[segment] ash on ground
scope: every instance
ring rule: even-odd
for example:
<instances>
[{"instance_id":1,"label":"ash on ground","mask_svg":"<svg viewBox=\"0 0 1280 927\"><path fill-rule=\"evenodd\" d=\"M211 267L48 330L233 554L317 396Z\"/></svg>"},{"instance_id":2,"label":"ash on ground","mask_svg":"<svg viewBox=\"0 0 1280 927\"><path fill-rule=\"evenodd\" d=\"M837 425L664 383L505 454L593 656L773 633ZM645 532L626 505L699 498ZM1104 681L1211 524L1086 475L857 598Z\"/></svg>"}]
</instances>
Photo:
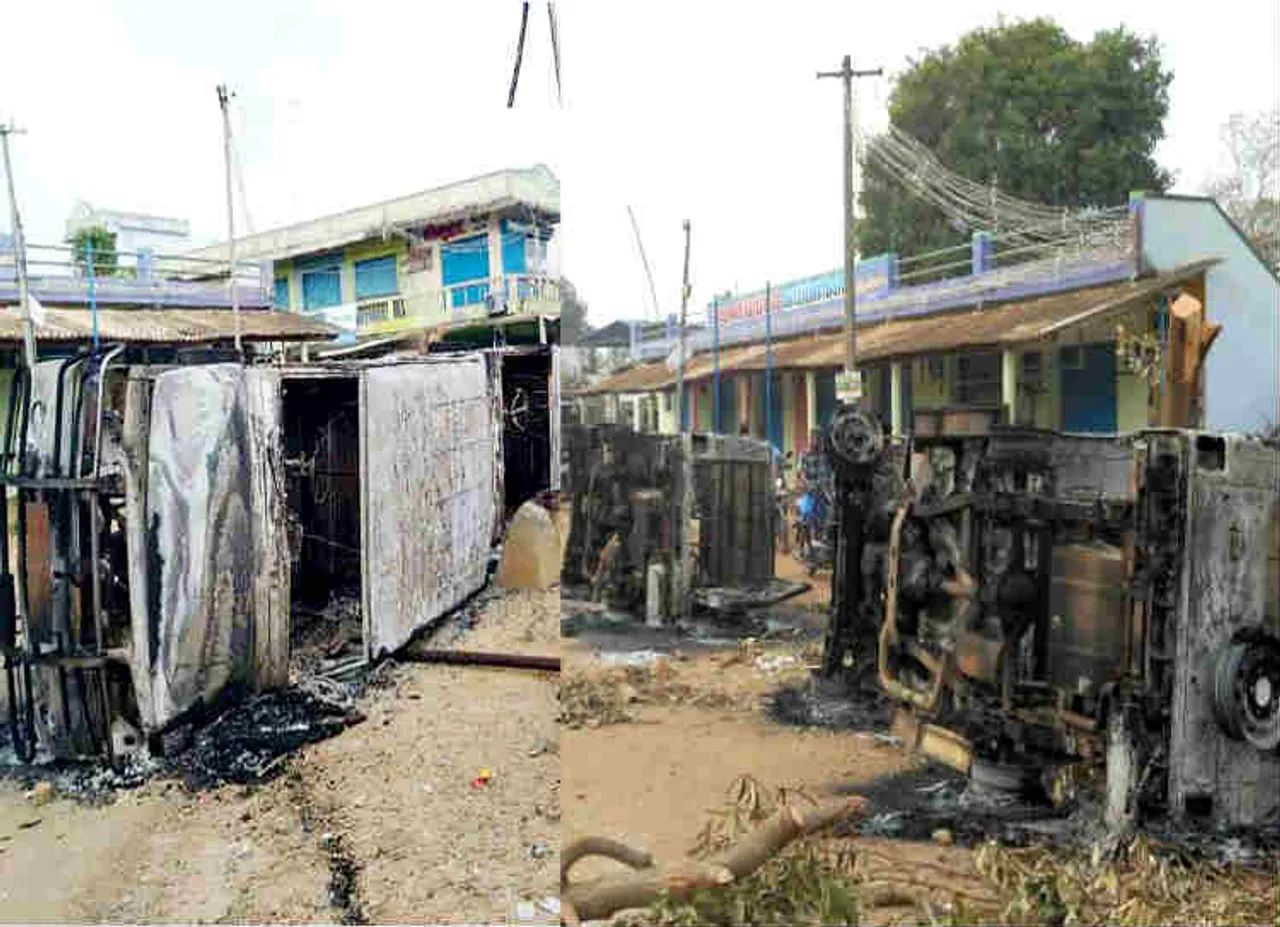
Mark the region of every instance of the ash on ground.
<instances>
[{"instance_id":1,"label":"ash on ground","mask_svg":"<svg viewBox=\"0 0 1280 927\"><path fill-rule=\"evenodd\" d=\"M302 746L332 737L364 719L354 706L354 700L340 684L330 683L327 692L293 688L267 693L234 706L197 732L190 747L174 758L171 765L191 789L201 789L229 783L242 784L267 781L282 770L282 759Z\"/></svg>"},{"instance_id":2,"label":"ash on ground","mask_svg":"<svg viewBox=\"0 0 1280 927\"><path fill-rule=\"evenodd\" d=\"M283 770L283 759L301 746L327 739L364 719L353 705L360 686L310 678L299 686L260 695L234 705L212 720L186 722L164 735L166 759L153 758L145 751L119 760L114 768L106 763L39 762L32 764L0 761L0 778L21 782L29 789L38 782L50 782L56 795L91 805L110 804L118 790L136 788L152 778L178 777L193 791L228 784L247 784L267 781ZM372 673L362 686L377 684L377 677Z\"/></svg>"},{"instance_id":3,"label":"ash on ground","mask_svg":"<svg viewBox=\"0 0 1280 927\"><path fill-rule=\"evenodd\" d=\"M891 725L893 708L878 686L863 678L849 682L832 682L813 677L803 682L782 687L765 698L766 713L771 720L786 725L844 731L884 731Z\"/></svg>"}]
</instances>

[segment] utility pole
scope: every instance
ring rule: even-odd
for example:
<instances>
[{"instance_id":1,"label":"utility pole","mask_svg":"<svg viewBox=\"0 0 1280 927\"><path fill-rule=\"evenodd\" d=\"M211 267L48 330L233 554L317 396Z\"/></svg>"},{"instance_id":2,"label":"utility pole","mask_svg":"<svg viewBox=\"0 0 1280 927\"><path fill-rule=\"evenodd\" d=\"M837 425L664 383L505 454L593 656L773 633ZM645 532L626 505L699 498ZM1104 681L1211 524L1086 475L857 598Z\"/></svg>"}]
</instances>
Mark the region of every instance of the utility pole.
<instances>
[{"instance_id":1,"label":"utility pole","mask_svg":"<svg viewBox=\"0 0 1280 927\"><path fill-rule=\"evenodd\" d=\"M854 110L853 78L882 75L882 69L866 70L853 70L850 56L845 55L839 72L818 72L817 78L841 78L844 85L843 183L844 203L844 256L846 356L845 360L846 390L852 390L858 401L861 394L860 386L855 386L857 366L856 315L854 200L853 180L856 120Z\"/></svg>"},{"instance_id":2,"label":"utility pole","mask_svg":"<svg viewBox=\"0 0 1280 927\"><path fill-rule=\"evenodd\" d=\"M683 223L685 241L679 339L679 369L676 399L676 415L681 438L681 476L678 483L680 559L677 582L679 615L682 620L687 620L692 612L692 547L690 538L693 508L693 477L692 438L690 423L686 423L685 376L687 361L687 337L688 303L690 292L689 274L691 223L686 219Z\"/></svg>"},{"instance_id":3,"label":"utility pole","mask_svg":"<svg viewBox=\"0 0 1280 927\"><path fill-rule=\"evenodd\" d=\"M15 264L19 295L19 310L22 323L25 363L29 372L34 373L36 362L36 345L34 325L30 312L29 293L29 284L27 275L25 243L14 185L9 146L9 135L25 134L25 130L20 130L13 126L0 126L0 146L3 150L3 154L14 241Z\"/></svg>"},{"instance_id":4,"label":"utility pole","mask_svg":"<svg viewBox=\"0 0 1280 927\"><path fill-rule=\"evenodd\" d=\"M226 199L227 205L229 272L228 282L233 318L235 350L242 356L241 327L238 298L235 282L235 248L232 179L231 132L228 104L231 97L225 84L219 84L216 89L222 115L223 125Z\"/></svg>"}]
</instances>

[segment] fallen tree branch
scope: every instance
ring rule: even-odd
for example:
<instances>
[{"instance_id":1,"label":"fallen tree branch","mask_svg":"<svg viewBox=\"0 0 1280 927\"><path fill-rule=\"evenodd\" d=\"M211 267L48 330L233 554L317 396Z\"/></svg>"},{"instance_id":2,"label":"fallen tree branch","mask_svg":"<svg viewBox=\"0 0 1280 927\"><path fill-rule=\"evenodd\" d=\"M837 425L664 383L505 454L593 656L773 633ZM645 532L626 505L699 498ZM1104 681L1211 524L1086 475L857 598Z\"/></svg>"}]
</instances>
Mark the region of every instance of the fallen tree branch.
<instances>
[{"instance_id":1,"label":"fallen tree branch","mask_svg":"<svg viewBox=\"0 0 1280 927\"><path fill-rule=\"evenodd\" d=\"M707 861L689 860L658 868L647 866L628 873L576 883L567 882L568 868L587 855L602 855L624 862L650 859L646 852L601 838L585 838L569 844L568 853L562 850L562 879L561 900L566 909L566 923L572 923L571 917L587 921L606 918L621 910L646 907L665 895L675 901L688 900L696 890L721 888L746 878L795 839L816 832L866 809L865 799L856 797L819 806L806 811L790 806L783 806L759 826L717 857ZM610 852L598 852L596 848L607 848Z\"/></svg>"},{"instance_id":2,"label":"fallen tree branch","mask_svg":"<svg viewBox=\"0 0 1280 927\"><path fill-rule=\"evenodd\" d=\"M615 860L633 869L643 869L652 867L654 862L651 854L641 849L634 848L610 837L579 837L562 848L560 854L562 891L567 885L569 871L578 860L587 856L601 856Z\"/></svg>"},{"instance_id":3,"label":"fallen tree branch","mask_svg":"<svg viewBox=\"0 0 1280 927\"><path fill-rule=\"evenodd\" d=\"M400 654L400 659L416 662L490 666L531 669L559 673L561 662L559 657L460 650L409 649Z\"/></svg>"}]
</instances>

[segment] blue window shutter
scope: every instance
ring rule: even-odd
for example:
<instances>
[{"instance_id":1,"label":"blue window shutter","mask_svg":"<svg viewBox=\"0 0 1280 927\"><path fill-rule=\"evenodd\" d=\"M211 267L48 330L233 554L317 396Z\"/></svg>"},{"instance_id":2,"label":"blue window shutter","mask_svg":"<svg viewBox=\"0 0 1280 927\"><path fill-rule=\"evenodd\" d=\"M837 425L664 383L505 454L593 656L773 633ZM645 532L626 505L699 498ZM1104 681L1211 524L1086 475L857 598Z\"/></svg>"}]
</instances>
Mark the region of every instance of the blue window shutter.
<instances>
[{"instance_id":1,"label":"blue window shutter","mask_svg":"<svg viewBox=\"0 0 1280 927\"><path fill-rule=\"evenodd\" d=\"M469 281L487 279L489 275L489 252L487 235L480 235L443 245L441 250L442 258L442 281L446 287Z\"/></svg>"},{"instance_id":2,"label":"blue window shutter","mask_svg":"<svg viewBox=\"0 0 1280 927\"><path fill-rule=\"evenodd\" d=\"M304 273L302 277L303 289L303 304L305 309L312 310L341 305L341 273L337 270L318 270Z\"/></svg>"},{"instance_id":3,"label":"blue window shutter","mask_svg":"<svg viewBox=\"0 0 1280 927\"><path fill-rule=\"evenodd\" d=\"M275 279L274 288L274 307L281 309L289 310L289 281L287 277L283 277Z\"/></svg>"},{"instance_id":4,"label":"blue window shutter","mask_svg":"<svg viewBox=\"0 0 1280 927\"><path fill-rule=\"evenodd\" d=\"M396 271L397 263L395 255L388 256L356 262L354 266L355 296L357 300L393 295L399 291Z\"/></svg>"}]
</instances>

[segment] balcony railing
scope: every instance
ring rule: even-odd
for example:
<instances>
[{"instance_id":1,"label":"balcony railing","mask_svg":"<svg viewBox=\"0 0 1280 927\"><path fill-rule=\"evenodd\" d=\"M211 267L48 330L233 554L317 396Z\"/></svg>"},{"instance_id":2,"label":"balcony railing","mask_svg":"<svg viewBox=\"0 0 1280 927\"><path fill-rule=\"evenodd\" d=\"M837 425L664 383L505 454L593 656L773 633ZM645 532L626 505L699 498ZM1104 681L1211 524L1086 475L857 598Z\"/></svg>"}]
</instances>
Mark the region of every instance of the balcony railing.
<instances>
[{"instance_id":1,"label":"balcony railing","mask_svg":"<svg viewBox=\"0 0 1280 927\"><path fill-rule=\"evenodd\" d=\"M451 322L483 319L496 316L525 314L558 315L560 310L560 288L558 279L540 276L509 275L480 281L470 281L436 290L400 294L361 301L355 304L355 328L359 334L379 334L426 328Z\"/></svg>"}]
</instances>

